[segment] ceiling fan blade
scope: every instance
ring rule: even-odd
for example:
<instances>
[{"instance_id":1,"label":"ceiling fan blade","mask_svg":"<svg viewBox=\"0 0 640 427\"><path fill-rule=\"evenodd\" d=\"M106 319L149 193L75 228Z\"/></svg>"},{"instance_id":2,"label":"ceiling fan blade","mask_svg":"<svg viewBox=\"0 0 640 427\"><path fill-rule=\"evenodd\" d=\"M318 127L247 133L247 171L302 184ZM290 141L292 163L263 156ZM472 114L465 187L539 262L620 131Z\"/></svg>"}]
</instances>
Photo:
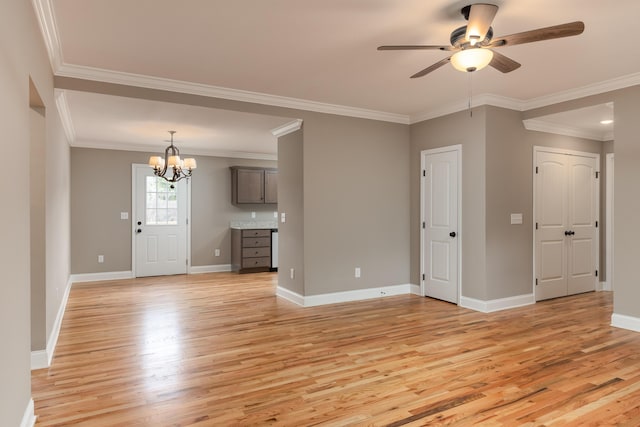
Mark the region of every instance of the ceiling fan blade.
<instances>
[{"instance_id":1,"label":"ceiling fan blade","mask_svg":"<svg viewBox=\"0 0 640 427\"><path fill-rule=\"evenodd\" d=\"M503 73L508 73L517 69L521 66L521 64L497 52L493 51L493 57L489 65Z\"/></svg>"},{"instance_id":2,"label":"ceiling fan blade","mask_svg":"<svg viewBox=\"0 0 640 427\"><path fill-rule=\"evenodd\" d=\"M411 76L410 78L418 78L423 76L437 69L450 62L451 57L448 57L426 68Z\"/></svg>"},{"instance_id":3,"label":"ceiling fan blade","mask_svg":"<svg viewBox=\"0 0 640 427\"><path fill-rule=\"evenodd\" d=\"M454 49L453 46L435 45L391 45L387 46L380 46L376 49L381 51L384 50L436 50L449 51Z\"/></svg>"},{"instance_id":4,"label":"ceiling fan blade","mask_svg":"<svg viewBox=\"0 0 640 427\"><path fill-rule=\"evenodd\" d=\"M471 5L470 8L467 27L465 37L465 39L473 44L484 40L494 18L498 10L498 6L490 4L479 3Z\"/></svg>"},{"instance_id":5,"label":"ceiling fan blade","mask_svg":"<svg viewBox=\"0 0 640 427\"><path fill-rule=\"evenodd\" d=\"M579 21L568 23L514 34L506 36L494 38L488 47L494 47L509 46L540 41L579 35L583 32L585 27L583 22Z\"/></svg>"}]
</instances>

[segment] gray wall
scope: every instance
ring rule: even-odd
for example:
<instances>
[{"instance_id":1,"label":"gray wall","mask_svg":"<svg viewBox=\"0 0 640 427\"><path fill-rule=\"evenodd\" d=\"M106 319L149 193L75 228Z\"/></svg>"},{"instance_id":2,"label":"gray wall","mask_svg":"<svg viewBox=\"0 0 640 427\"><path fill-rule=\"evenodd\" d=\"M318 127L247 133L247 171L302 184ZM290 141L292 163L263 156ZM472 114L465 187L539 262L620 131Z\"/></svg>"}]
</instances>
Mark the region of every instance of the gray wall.
<instances>
[{"instance_id":1,"label":"gray wall","mask_svg":"<svg viewBox=\"0 0 640 427\"><path fill-rule=\"evenodd\" d=\"M486 210L487 256L487 299L490 300L532 293L533 261L533 146L543 146L586 152L601 153L602 143L598 141L532 131L527 131L522 124L522 116L520 112L489 106L487 110L487 131L486 176L487 193ZM510 225L510 213L523 213L523 225ZM604 227L600 227L600 232L603 237Z\"/></svg>"},{"instance_id":2,"label":"gray wall","mask_svg":"<svg viewBox=\"0 0 640 427\"><path fill-rule=\"evenodd\" d=\"M155 100L291 118L299 118L304 121L303 144L304 180L304 281L305 295L370 288L375 286L410 283L409 270L410 249L406 243L409 239L409 172L407 168L409 151L409 129L406 125L346 117L201 96L60 77L55 77L56 86L60 88ZM362 267L362 279L355 280L353 273L356 266Z\"/></svg>"},{"instance_id":3,"label":"gray wall","mask_svg":"<svg viewBox=\"0 0 640 427\"><path fill-rule=\"evenodd\" d=\"M71 218L73 225L71 232L71 270L72 274L124 271L131 271L131 208L132 164L146 164L151 153L83 148L71 148ZM275 161L220 158L196 155L198 166L191 181L191 192L192 225L191 248L192 266L221 265L230 264L230 234L229 221L235 219L250 220L251 211L256 212L256 220L273 220L274 206L242 208L231 205L231 176L229 167L234 165L278 167ZM120 220L120 212L129 212L129 220ZM97 255L104 255L104 263L97 263ZM214 249L221 249L220 257L214 257ZM158 153L165 148L159 144Z\"/></svg>"},{"instance_id":4,"label":"gray wall","mask_svg":"<svg viewBox=\"0 0 640 427\"><path fill-rule=\"evenodd\" d=\"M300 295L305 295L304 282L304 191L303 166L303 128L278 139L278 157L279 161L278 188L278 212L286 214L286 223L279 222L279 258L278 285ZM290 269L294 269L294 278L291 280Z\"/></svg>"},{"instance_id":5,"label":"gray wall","mask_svg":"<svg viewBox=\"0 0 640 427\"><path fill-rule=\"evenodd\" d=\"M420 201L421 151L429 149L462 144L462 222L459 236L462 246L462 274L461 279L462 295L481 300L486 300L485 219L485 195L486 107L473 109L473 117L468 111L464 111L411 125L411 157L410 161L411 181L411 235L410 239L411 249L411 283L420 284Z\"/></svg>"},{"instance_id":6,"label":"gray wall","mask_svg":"<svg viewBox=\"0 0 640 427\"><path fill-rule=\"evenodd\" d=\"M496 107L487 106L474 109L473 116L465 111L411 125L411 192L412 232L411 237L412 259L411 275L413 283L420 283L420 154L422 150L462 143L462 227L460 235L462 244L462 295L481 300L492 300L532 293L533 261L533 240L532 225L533 203L533 146L545 146L597 153L602 152L602 142L526 130L522 123L522 113ZM510 213L523 213L523 225L510 225Z\"/></svg>"},{"instance_id":7,"label":"gray wall","mask_svg":"<svg viewBox=\"0 0 640 427\"><path fill-rule=\"evenodd\" d=\"M38 271L36 306L38 310L47 310L47 314L34 316L34 344L43 350L43 336L50 336L49 311L57 313L62 296L50 290L66 286L68 275L68 254L65 250L68 239L68 188L63 187L67 176L68 151L64 149L66 142L60 133L60 121L56 109L53 90L53 79L46 51L31 3L20 0L2 1L0 19L0 115L3 119L2 153L8 158L21 160L4 164L4 171L11 180L4 188L4 199L8 204L0 212L0 234L6 244L0 245L0 269L3 273L0 288L0 341L2 345L2 363L0 367L0 425L17 426L21 423L30 399L31 303L30 254L30 157L32 131L38 142L34 147L34 159L39 156L40 163L46 163L45 172L36 174L34 198L38 203L34 213L38 221L33 233L41 236L46 244L39 246L34 263L47 270L44 275L46 283L42 281L42 271ZM44 117L32 122L35 117L30 105L34 105L30 92L30 78L38 92L37 102L44 111ZM58 265L49 269L50 254L59 251ZM51 203L50 194L57 194L60 198L58 203ZM45 226L54 228L43 233L42 223L44 217ZM59 164L49 165L52 160L60 160Z\"/></svg>"}]
</instances>

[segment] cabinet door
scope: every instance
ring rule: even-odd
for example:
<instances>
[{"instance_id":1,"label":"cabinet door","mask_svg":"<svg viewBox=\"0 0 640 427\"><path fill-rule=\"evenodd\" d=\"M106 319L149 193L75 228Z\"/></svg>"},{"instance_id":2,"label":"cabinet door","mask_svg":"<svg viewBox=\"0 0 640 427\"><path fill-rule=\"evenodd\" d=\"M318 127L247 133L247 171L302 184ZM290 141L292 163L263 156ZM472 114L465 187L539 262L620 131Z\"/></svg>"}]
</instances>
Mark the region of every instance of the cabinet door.
<instances>
[{"instance_id":1,"label":"cabinet door","mask_svg":"<svg viewBox=\"0 0 640 427\"><path fill-rule=\"evenodd\" d=\"M237 169L237 196L236 203L264 203L264 174L263 170L255 169Z\"/></svg>"},{"instance_id":2,"label":"cabinet door","mask_svg":"<svg viewBox=\"0 0 640 427\"><path fill-rule=\"evenodd\" d=\"M278 173L277 170L265 170L265 203L277 204L277 177Z\"/></svg>"}]
</instances>

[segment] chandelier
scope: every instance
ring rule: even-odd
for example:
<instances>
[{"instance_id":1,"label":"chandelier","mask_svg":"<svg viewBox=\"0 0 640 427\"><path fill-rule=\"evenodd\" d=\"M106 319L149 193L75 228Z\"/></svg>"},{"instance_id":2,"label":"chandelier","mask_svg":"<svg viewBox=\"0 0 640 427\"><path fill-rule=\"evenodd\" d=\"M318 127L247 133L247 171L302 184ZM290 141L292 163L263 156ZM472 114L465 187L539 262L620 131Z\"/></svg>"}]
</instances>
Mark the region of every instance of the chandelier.
<instances>
[{"instance_id":1,"label":"chandelier","mask_svg":"<svg viewBox=\"0 0 640 427\"><path fill-rule=\"evenodd\" d=\"M164 159L160 156L150 156L148 165L153 168L156 176L163 178L167 181L173 183L185 178L191 177L193 168L195 170L197 166L195 158L189 158L181 159L179 149L174 146L173 136L177 132L172 130L167 132L171 134L170 144L165 150ZM172 175L168 177L166 175L169 170L172 170Z\"/></svg>"}]
</instances>

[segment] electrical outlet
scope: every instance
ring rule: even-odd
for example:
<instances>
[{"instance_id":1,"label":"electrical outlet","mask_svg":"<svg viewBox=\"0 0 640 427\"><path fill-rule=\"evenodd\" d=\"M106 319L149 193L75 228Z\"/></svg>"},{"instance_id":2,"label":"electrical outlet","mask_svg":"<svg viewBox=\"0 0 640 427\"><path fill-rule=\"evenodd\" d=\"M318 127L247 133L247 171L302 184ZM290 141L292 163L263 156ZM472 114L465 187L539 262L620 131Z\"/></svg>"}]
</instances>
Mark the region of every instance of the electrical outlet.
<instances>
[{"instance_id":1,"label":"electrical outlet","mask_svg":"<svg viewBox=\"0 0 640 427\"><path fill-rule=\"evenodd\" d=\"M128 212L121 212L120 215L120 219L123 220L127 220L128 218Z\"/></svg>"},{"instance_id":2,"label":"electrical outlet","mask_svg":"<svg viewBox=\"0 0 640 427\"><path fill-rule=\"evenodd\" d=\"M290 271L290 278L293 279L294 279L295 275L295 271L294 268L291 268Z\"/></svg>"},{"instance_id":3,"label":"electrical outlet","mask_svg":"<svg viewBox=\"0 0 640 427\"><path fill-rule=\"evenodd\" d=\"M220 249L215 249L214 254L217 257L221 256L220 255Z\"/></svg>"},{"instance_id":4,"label":"electrical outlet","mask_svg":"<svg viewBox=\"0 0 640 427\"><path fill-rule=\"evenodd\" d=\"M98 263L104 263L104 256L102 255L98 255Z\"/></svg>"},{"instance_id":5,"label":"electrical outlet","mask_svg":"<svg viewBox=\"0 0 640 427\"><path fill-rule=\"evenodd\" d=\"M276 211L273 212L273 216L276 220L278 217L278 212Z\"/></svg>"},{"instance_id":6,"label":"electrical outlet","mask_svg":"<svg viewBox=\"0 0 640 427\"><path fill-rule=\"evenodd\" d=\"M361 276L361 271L360 267L356 267L355 270L355 278L360 278Z\"/></svg>"},{"instance_id":7,"label":"electrical outlet","mask_svg":"<svg viewBox=\"0 0 640 427\"><path fill-rule=\"evenodd\" d=\"M284 223L286 222L286 215L283 211L281 214L281 222Z\"/></svg>"}]
</instances>

